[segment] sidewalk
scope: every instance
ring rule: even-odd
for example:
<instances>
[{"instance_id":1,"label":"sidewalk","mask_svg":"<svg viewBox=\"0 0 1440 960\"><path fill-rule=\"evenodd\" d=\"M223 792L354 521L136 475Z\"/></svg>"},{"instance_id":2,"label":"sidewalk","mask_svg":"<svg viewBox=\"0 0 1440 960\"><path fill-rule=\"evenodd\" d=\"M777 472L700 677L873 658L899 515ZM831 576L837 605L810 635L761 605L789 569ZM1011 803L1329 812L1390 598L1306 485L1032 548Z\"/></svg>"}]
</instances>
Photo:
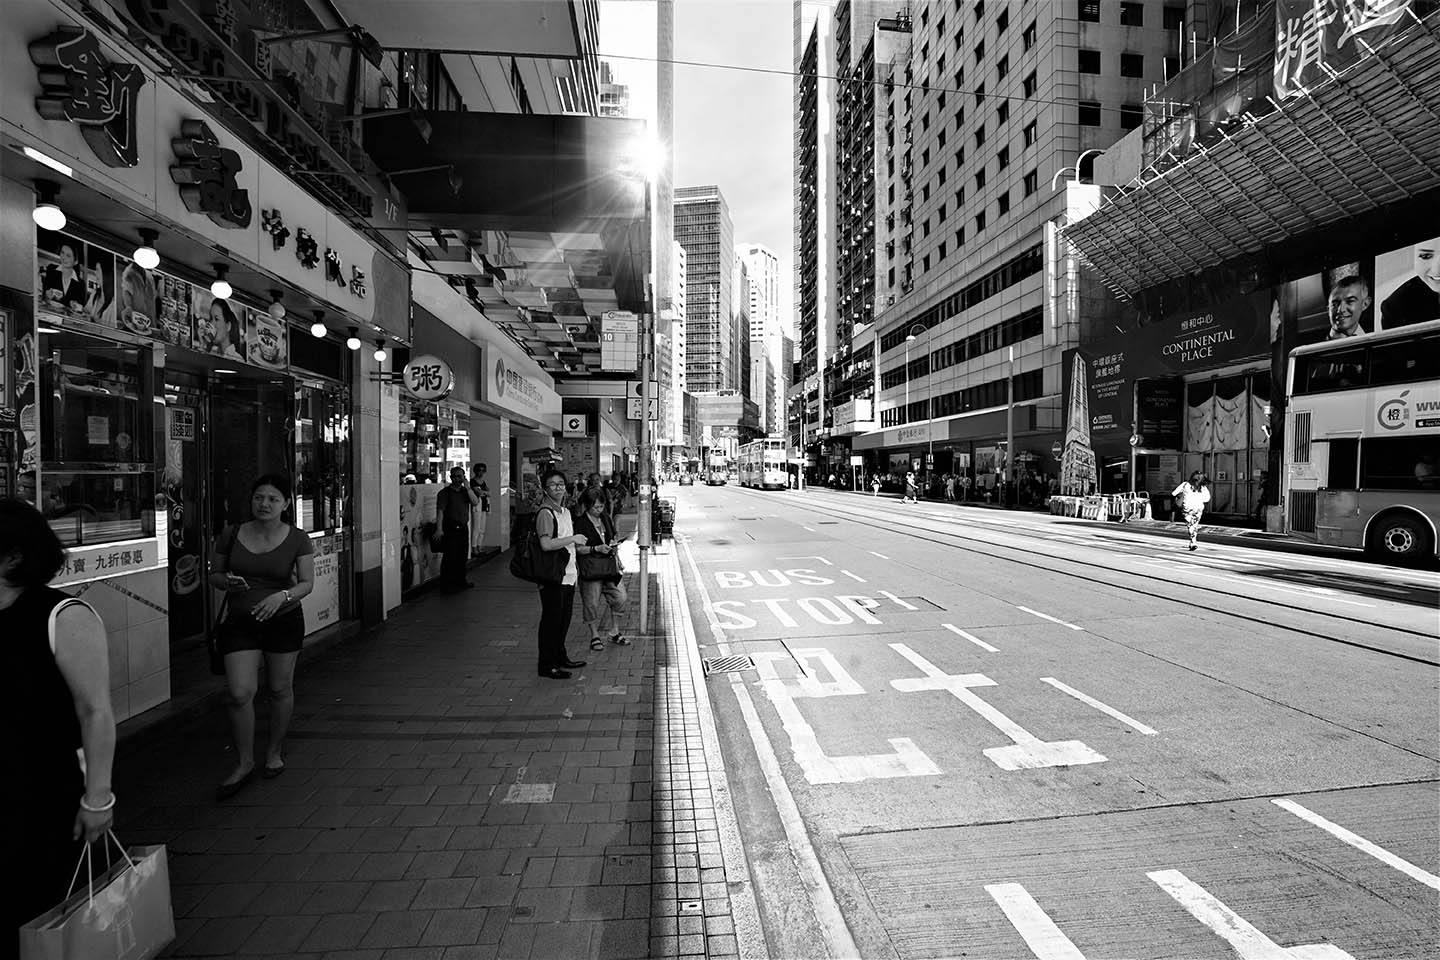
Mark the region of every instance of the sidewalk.
<instances>
[{"instance_id":1,"label":"sidewalk","mask_svg":"<svg viewBox=\"0 0 1440 960\"><path fill-rule=\"evenodd\" d=\"M696 701L694 651L678 647L678 569L670 540L651 555L649 637L637 637L639 585L634 561L626 580L632 602L622 630L635 644L591 652L577 601L568 652L589 663L566 682L536 677L535 652L539 603L534 586L510 577L507 553L469 570L476 588L451 595L433 593L394 611L384 626L338 645L296 671L296 708L282 777L255 781L224 804L213 800L213 788L232 766L227 723L221 711L173 724L121 756L117 766L118 832L127 845L163 843L167 846L177 936L166 957L424 958L559 958L738 957L729 891L748 891L748 876L727 876L720 848L728 806L715 800ZM256 699L263 751L264 694Z\"/></svg>"}]
</instances>

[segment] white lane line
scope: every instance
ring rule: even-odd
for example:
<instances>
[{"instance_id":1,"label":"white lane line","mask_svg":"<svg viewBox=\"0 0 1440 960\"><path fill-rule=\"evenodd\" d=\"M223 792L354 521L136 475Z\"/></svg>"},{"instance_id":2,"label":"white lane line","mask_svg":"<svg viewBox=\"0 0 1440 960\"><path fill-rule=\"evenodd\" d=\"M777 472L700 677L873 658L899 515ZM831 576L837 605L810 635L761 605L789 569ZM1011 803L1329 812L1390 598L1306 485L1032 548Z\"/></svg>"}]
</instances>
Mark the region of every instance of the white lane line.
<instances>
[{"instance_id":1,"label":"white lane line","mask_svg":"<svg viewBox=\"0 0 1440 960\"><path fill-rule=\"evenodd\" d=\"M986 884L985 889L997 903L1038 960L1085 960L1084 956L1056 925L1020 883Z\"/></svg>"},{"instance_id":2,"label":"white lane line","mask_svg":"<svg viewBox=\"0 0 1440 960\"><path fill-rule=\"evenodd\" d=\"M977 645L988 652L1000 652L997 648L985 642L950 623L945 623L940 626Z\"/></svg>"},{"instance_id":3,"label":"white lane line","mask_svg":"<svg viewBox=\"0 0 1440 960\"><path fill-rule=\"evenodd\" d=\"M1285 799L1272 799L1272 803L1317 826L1344 842L1434 889L1440 890L1440 877L1425 870L1393 854L1370 841L1340 826L1296 802Z\"/></svg>"},{"instance_id":4,"label":"white lane line","mask_svg":"<svg viewBox=\"0 0 1440 960\"><path fill-rule=\"evenodd\" d=\"M1041 681L1051 685L1065 693L1081 701L1086 703L1147 735L1157 735L1156 730L1101 702L1053 678L1043 677Z\"/></svg>"},{"instance_id":5,"label":"white lane line","mask_svg":"<svg viewBox=\"0 0 1440 960\"><path fill-rule=\"evenodd\" d=\"M804 555L800 556L778 556L774 559L778 560L815 559L826 565L833 565L833 562L822 556L816 555Z\"/></svg>"},{"instance_id":6,"label":"white lane line","mask_svg":"<svg viewBox=\"0 0 1440 960\"><path fill-rule=\"evenodd\" d=\"M802 525L802 529L803 529L809 532L815 532L813 528L806 526Z\"/></svg>"},{"instance_id":7,"label":"white lane line","mask_svg":"<svg viewBox=\"0 0 1440 960\"><path fill-rule=\"evenodd\" d=\"M806 825L788 785L749 692L739 674L731 674L731 686L756 751L756 755L794 858L801 885L805 889L816 919L827 941L828 955L834 957L857 957L861 954L850 933L842 912L812 844ZM693 649L696 645L687 593L682 582L677 590L679 614L684 643ZM711 600L707 586L694 567L693 552L688 542L683 546L690 558L704 608L710 609ZM709 716L710 689L701 678L696 681L699 698L704 700ZM750 951L742 951L743 956L763 956L763 950L756 952L753 945ZM725 637L722 629L716 623L711 627L719 639ZM714 769L724 770L723 758L718 758ZM745 893L754 898L750 884L746 884ZM736 876L748 876L748 870ZM763 948L763 938L758 945Z\"/></svg>"},{"instance_id":8,"label":"white lane line","mask_svg":"<svg viewBox=\"0 0 1440 960\"><path fill-rule=\"evenodd\" d=\"M910 604L893 593L888 591L879 591L881 594L902 607L902 608L914 611L920 608Z\"/></svg>"},{"instance_id":9,"label":"white lane line","mask_svg":"<svg viewBox=\"0 0 1440 960\"><path fill-rule=\"evenodd\" d=\"M1016 605L1019 610L1026 612L1040 618L1066 627L1073 630L1079 631L1083 631L1084 628L1067 622L1046 614L1021 605Z\"/></svg>"},{"instance_id":10,"label":"white lane line","mask_svg":"<svg viewBox=\"0 0 1440 960\"><path fill-rule=\"evenodd\" d=\"M1179 870L1150 871L1146 875L1198 920L1227 942L1237 955L1244 960L1351 960L1351 955L1331 944L1298 945L1290 948L1283 948Z\"/></svg>"},{"instance_id":11,"label":"white lane line","mask_svg":"<svg viewBox=\"0 0 1440 960\"><path fill-rule=\"evenodd\" d=\"M868 582L863 578L862 578L848 570L842 569L840 572L848 576L855 581L863 583Z\"/></svg>"},{"instance_id":12,"label":"white lane line","mask_svg":"<svg viewBox=\"0 0 1440 960\"><path fill-rule=\"evenodd\" d=\"M872 550L868 552L877 557L888 560L892 559L885 555Z\"/></svg>"}]
</instances>

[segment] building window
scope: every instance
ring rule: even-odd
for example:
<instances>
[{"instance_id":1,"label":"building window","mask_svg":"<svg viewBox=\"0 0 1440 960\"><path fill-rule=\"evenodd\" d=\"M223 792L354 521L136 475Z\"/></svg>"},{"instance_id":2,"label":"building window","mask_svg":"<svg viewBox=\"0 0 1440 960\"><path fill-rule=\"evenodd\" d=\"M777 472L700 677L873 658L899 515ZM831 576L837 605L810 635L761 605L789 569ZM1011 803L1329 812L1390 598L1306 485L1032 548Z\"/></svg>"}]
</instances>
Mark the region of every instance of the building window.
<instances>
[{"instance_id":1,"label":"building window","mask_svg":"<svg viewBox=\"0 0 1440 960\"><path fill-rule=\"evenodd\" d=\"M942 223L945 221L947 214L947 209L946 205L942 203L938 208L937 214L938 222Z\"/></svg>"},{"instance_id":2,"label":"building window","mask_svg":"<svg viewBox=\"0 0 1440 960\"><path fill-rule=\"evenodd\" d=\"M1081 49L1078 52L1078 69L1081 74L1101 74L1101 55L1099 50Z\"/></svg>"},{"instance_id":3,"label":"building window","mask_svg":"<svg viewBox=\"0 0 1440 960\"><path fill-rule=\"evenodd\" d=\"M1038 189L1038 171L1033 169L1024 175L1023 184L1024 195L1029 196L1035 193Z\"/></svg>"},{"instance_id":4,"label":"building window","mask_svg":"<svg viewBox=\"0 0 1440 960\"><path fill-rule=\"evenodd\" d=\"M944 260L947 254L946 242L942 241L938 245L938 259L942 261Z\"/></svg>"},{"instance_id":5,"label":"building window","mask_svg":"<svg viewBox=\"0 0 1440 960\"><path fill-rule=\"evenodd\" d=\"M938 93L936 105L938 110L943 111L946 104L946 92L942 90ZM943 71L943 62L940 66L941 73ZM943 60L943 55L941 59Z\"/></svg>"},{"instance_id":6,"label":"building window","mask_svg":"<svg viewBox=\"0 0 1440 960\"><path fill-rule=\"evenodd\" d=\"M1008 99L1000 103L996 111L997 125L1002 125L1008 121L1010 110Z\"/></svg>"},{"instance_id":7,"label":"building window","mask_svg":"<svg viewBox=\"0 0 1440 960\"><path fill-rule=\"evenodd\" d=\"M958 209L959 208L963 207L965 195L964 187L958 188L955 193L955 203Z\"/></svg>"},{"instance_id":8,"label":"building window","mask_svg":"<svg viewBox=\"0 0 1440 960\"><path fill-rule=\"evenodd\" d=\"M965 159L965 152L963 146L962 146L957 149L955 156L955 161L957 173L963 164Z\"/></svg>"},{"instance_id":9,"label":"building window","mask_svg":"<svg viewBox=\"0 0 1440 960\"><path fill-rule=\"evenodd\" d=\"M977 127L974 134L976 149L983 147L986 138L985 127L982 125Z\"/></svg>"},{"instance_id":10,"label":"building window","mask_svg":"<svg viewBox=\"0 0 1440 960\"><path fill-rule=\"evenodd\" d=\"M955 242L957 249L963 247L964 241L964 228L962 227L955 231Z\"/></svg>"},{"instance_id":11,"label":"building window","mask_svg":"<svg viewBox=\"0 0 1440 960\"><path fill-rule=\"evenodd\" d=\"M975 181L977 192L983 190L987 181L987 174L985 168L983 167L975 173Z\"/></svg>"},{"instance_id":12,"label":"building window","mask_svg":"<svg viewBox=\"0 0 1440 960\"><path fill-rule=\"evenodd\" d=\"M1079 101L1078 107L1079 113L1078 123L1083 126L1101 126L1101 104L1096 101Z\"/></svg>"},{"instance_id":13,"label":"building window","mask_svg":"<svg viewBox=\"0 0 1440 960\"><path fill-rule=\"evenodd\" d=\"M1007 168L1010 162L1010 150L1008 146L1002 147L997 153L997 161L998 169L1003 169Z\"/></svg>"},{"instance_id":14,"label":"building window","mask_svg":"<svg viewBox=\"0 0 1440 960\"><path fill-rule=\"evenodd\" d=\"M1124 26L1139 27L1144 25L1144 4L1139 2L1121 2L1119 23Z\"/></svg>"},{"instance_id":15,"label":"building window","mask_svg":"<svg viewBox=\"0 0 1440 960\"><path fill-rule=\"evenodd\" d=\"M1024 78L1022 85L1023 96L1028 99L1032 97L1036 94L1038 87L1037 73L1033 71Z\"/></svg>"},{"instance_id":16,"label":"building window","mask_svg":"<svg viewBox=\"0 0 1440 960\"><path fill-rule=\"evenodd\" d=\"M926 113L922 115L922 122L921 120L922 131L928 131L929 123L929 116L927 111Z\"/></svg>"},{"instance_id":17,"label":"building window","mask_svg":"<svg viewBox=\"0 0 1440 960\"><path fill-rule=\"evenodd\" d=\"M945 167L942 165L938 170L938 185L945 185L947 175Z\"/></svg>"},{"instance_id":18,"label":"building window","mask_svg":"<svg viewBox=\"0 0 1440 960\"><path fill-rule=\"evenodd\" d=\"M975 94L975 101L977 106L983 105L985 97L985 85L982 83L976 87Z\"/></svg>"},{"instance_id":19,"label":"building window","mask_svg":"<svg viewBox=\"0 0 1440 960\"><path fill-rule=\"evenodd\" d=\"M946 145L947 133L943 127L938 130L937 137L937 147L943 147Z\"/></svg>"},{"instance_id":20,"label":"building window","mask_svg":"<svg viewBox=\"0 0 1440 960\"><path fill-rule=\"evenodd\" d=\"M964 122L965 114L963 104L957 106L955 117L955 121L957 133Z\"/></svg>"},{"instance_id":21,"label":"building window","mask_svg":"<svg viewBox=\"0 0 1440 960\"><path fill-rule=\"evenodd\" d=\"M984 4L983 0L979 0L974 7L974 17L977 22L982 18L984 10Z\"/></svg>"},{"instance_id":22,"label":"building window","mask_svg":"<svg viewBox=\"0 0 1440 960\"><path fill-rule=\"evenodd\" d=\"M1008 9L1002 9L997 18L996 24L997 26L997 33L1004 33L1008 28Z\"/></svg>"},{"instance_id":23,"label":"building window","mask_svg":"<svg viewBox=\"0 0 1440 960\"><path fill-rule=\"evenodd\" d=\"M1175 76L1181 70L1181 62L1179 56L1165 56L1162 62L1162 71L1163 75L1167 80Z\"/></svg>"},{"instance_id":24,"label":"building window","mask_svg":"<svg viewBox=\"0 0 1440 960\"><path fill-rule=\"evenodd\" d=\"M998 215L1003 215L1009 212L1010 207L1010 203L1008 191L1004 191L999 196L997 202Z\"/></svg>"},{"instance_id":25,"label":"building window","mask_svg":"<svg viewBox=\"0 0 1440 960\"><path fill-rule=\"evenodd\" d=\"M931 269L930 263L930 259L929 255L925 255L922 259L922 272L927 272Z\"/></svg>"},{"instance_id":26,"label":"building window","mask_svg":"<svg viewBox=\"0 0 1440 960\"><path fill-rule=\"evenodd\" d=\"M1022 35L1022 39L1024 51L1027 52L1035 45L1037 38L1037 23L1034 20L1024 31Z\"/></svg>"},{"instance_id":27,"label":"building window","mask_svg":"<svg viewBox=\"0 0 1440 960\"><path fill-rule=\"evenodd\" d=\"M1025 126L1023 132L1024 145L1026 148L1035 144L1037 137L1037 121L1032 121Z\"/></svg>"},{"instance_id":28,"label":"building window","mask_svg":"<svg viewBox=\"0 0 1440 960\"><path fill-rule=\"evenodd\" d=\"M1163 7L1162 16L1163 29L1170 31L1177 31L1182 29L1185 13L1185 8L1184 4L1174 5L1167 4Z\"/></svg>"},{"instance_id":29,"label":"building window","mask_svg":"<svg viewBox=\"0 0 1440 960\"><path fill-rule=\"evenodd\" d=\"M930 153L928 148L926 148L922 151L921 160L922 158L921 166L922 168L926 166L930 163Z\"/></svg>"},{"instance_id":30,"label":"building window","mask_svg":"<svg viewBox=\"0 0 1440 960\"><path fill-rule=\"evenodd\" d=\"M1143 109L1141 104L1122 104L1120 110L1120 118L1122 129L1130 130L1140 126L1143 121Z\"/></svg>"},{"instance_id":31,"label":"building window","mask_svg":"<svg viewBox=\"0 0 1440 960\"><path fill-rule=\"evenodd\" d=\"M997 64L997 79L1004 79L1008 74L1009 66L1008 55L1001 57Z\"/></svg>"},{"instance_id":32,"label":"building window","mask_svg":"<svg viewBox=\"0 0 1440 960\"><path fill-rule=\"evenodd\" d=\"M985 53L985 44L983 39L974 46L974 57L977 64L983 61Z\"/></svg>"},{"instance_id":33,"label":"building window","mask_svg":"<svg viewBox=\"0 0 1440 960\"><path fill-rule=\"evenodd\" d=\"M983 232L986 228L986 214L982 211L977 213L975 219L976 232L979 233Z\"/></svg>"},{"instance_id":34,"label":"building window","mask_svg":"<svg viewBox=\"0 0 1440 960\"><path fill-rule=\"evenodd\" d=\"M1097 23L1101 21L1099 0L1079 0L1078 5L1078 19L1083 22L1095 22Z\"/></svg>"},{"instance_id":35,"label":"building window","mask_svg":"<svg viewBox=\"0 0 1440 960\"><path fill-rule=\"evenodd\" d=\"M922 237L929 237L931 230L930 220L927 218L922 224Z\"/></svg>"},{"instance_id":36,"label":"building window","mask_svg":"<svg viewBox=\"0 0 1440 960\"><path fill-rule=\"evenodd\" d=\"M1122 77L1139 78L1144 77L1144 56L1140 54L1122 53L1120 57L1120 73Z\"/></svg>"}]
</instances>

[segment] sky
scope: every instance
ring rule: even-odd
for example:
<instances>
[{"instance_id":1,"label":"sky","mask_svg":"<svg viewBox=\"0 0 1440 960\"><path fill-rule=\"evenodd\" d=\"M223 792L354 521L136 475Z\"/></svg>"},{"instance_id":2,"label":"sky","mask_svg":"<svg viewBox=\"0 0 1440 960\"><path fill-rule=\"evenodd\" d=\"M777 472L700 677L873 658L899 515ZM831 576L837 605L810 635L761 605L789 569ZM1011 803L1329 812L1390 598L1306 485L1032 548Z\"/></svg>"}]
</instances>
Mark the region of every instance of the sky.
<instances>
[{"instance_id":1,"label":"sky","mask_svg":"<svg viewBox=\"0 0 1440 960\"><path fill-rule=\"evenodd\" d=\"M782 314L789 316L793 253L792 78L791 0L675 0L675 60L775 69L785 74L747 73L729 68L676 65L674 69L674 185L679 186L718 184L727 202L734 227L734 243L759 242L773 250L781 264ZM601 9L600 54L630 52L625 34L654 27L654 4L645 0L606 0ZM630 64L616 60L617 79L632 84L632 96L646 96L641 78L630 74Z\"/></svg>"}]
</instances>

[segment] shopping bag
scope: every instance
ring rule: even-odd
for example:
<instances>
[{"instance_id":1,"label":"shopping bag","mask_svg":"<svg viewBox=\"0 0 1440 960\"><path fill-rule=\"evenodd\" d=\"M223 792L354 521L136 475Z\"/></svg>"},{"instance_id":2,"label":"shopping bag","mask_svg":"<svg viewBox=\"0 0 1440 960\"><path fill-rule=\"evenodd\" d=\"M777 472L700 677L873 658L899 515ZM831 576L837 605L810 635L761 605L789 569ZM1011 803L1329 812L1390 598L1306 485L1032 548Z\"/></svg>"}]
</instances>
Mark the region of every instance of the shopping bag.
<instances>
[{"instance_id":1,"label":"shopping bag","mask_svg":"<svg viewBox=\"0 0 1440 960\"><path fill-rule=\"evenodd\" d=\"M175 938L165 846L161 845L123 849L111 832L106 840L120 850L120 859L107 869L97 875L90 845L83 851L74 886L80 888L57 906L19 928L20 960L147 960L154 957Z\"/></svg>"}]
</instances>

